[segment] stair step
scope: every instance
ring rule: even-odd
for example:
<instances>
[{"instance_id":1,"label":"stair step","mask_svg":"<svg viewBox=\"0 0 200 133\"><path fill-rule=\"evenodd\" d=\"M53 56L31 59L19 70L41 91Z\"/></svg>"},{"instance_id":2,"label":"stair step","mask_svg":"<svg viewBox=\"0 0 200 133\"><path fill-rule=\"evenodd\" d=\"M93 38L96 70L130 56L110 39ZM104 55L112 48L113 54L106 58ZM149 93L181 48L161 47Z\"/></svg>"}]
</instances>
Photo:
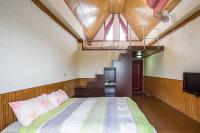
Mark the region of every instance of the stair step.
<instances>
[{"instance_id":1,"label":"stair step","mask_svg":"<svg viewBox=\"0 0 200 133\"><path fill-rule=\"evenodd\" d=\"M104 77L104 74L96 74L96 80L97 82Z\"/></svg>"},{"instance_id":2,"label":"stair step","mask_svg":"<svg viewBox=\"0 0 200 133\"><path fill-rule=\"evenodd\" d=\"M104 71L106 69L115 69L117 67L104 67Z\"/></svg>"},{"instance_id":3,"label":"stair step","mask_svg":"<svg viewBox=\"0 0 200 133\"><path fill-rule=\"evenodd\" d=\"M100 77L105 75L104 74L96 74L96 77Z\"/></svg>"},{"instance_id":4,"label":"stair step","mask_svg":"<svg viewBox=\"0 0 200 133\"><path fill-rule=\"evenodd\" d=\"M104 89L104 84L105 80L104 82L105 78L104 80L104 74L96 74L95 77L96 78L92 81L87 82L87 83L86 87L89 88L94 88L94 87L98 88L102 88L103 87ZM130 55L130 51L129 53L127 53L128 51L125 53L120 53L119 58L120 59L112 60L112 66L110 67L104 67L104 71L106 69L116 69L115 65L116 66L118 66L118 63L121 63L119 62L125 60L123 59Z\"/></svg>"}]
</instances>

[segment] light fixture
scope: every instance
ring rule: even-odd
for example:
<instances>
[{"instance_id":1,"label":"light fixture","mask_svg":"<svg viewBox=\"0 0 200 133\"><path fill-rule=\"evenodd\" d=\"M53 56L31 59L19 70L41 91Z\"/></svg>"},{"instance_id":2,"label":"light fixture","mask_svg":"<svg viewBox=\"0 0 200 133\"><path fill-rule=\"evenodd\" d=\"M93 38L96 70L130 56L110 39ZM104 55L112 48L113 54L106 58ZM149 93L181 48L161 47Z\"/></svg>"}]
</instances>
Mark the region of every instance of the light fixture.
<instances>
[{"instance_id":1,"label":"light fixture","mask_svg":"<svg viewBox=\"0 0 200 133\"><path fill-rule=\"evenodd\" d=\"M141 57L142 59L142 55L136 55L136 58L140 59Z\"/></svg>"},{"instance_id":2,"label":"light fixture","mask_svg":"<svg viewBox=\"0 0 200 133\"><path fill-rule=\"evenodd\" d=\"M144 57L142 55L142 51L137 51L136 54L136 58L139 58L137 59Z\"/></svg>"},{"instance_id":3,"label":"light fixture","mask_svg":"<svg viewBox=\"0 0 200 133\"><path fill-rule=\"evenodd\" d=\"M136 55L141 56L142 55L142 51L137 51Z\"/></svg>"}]
</instances>

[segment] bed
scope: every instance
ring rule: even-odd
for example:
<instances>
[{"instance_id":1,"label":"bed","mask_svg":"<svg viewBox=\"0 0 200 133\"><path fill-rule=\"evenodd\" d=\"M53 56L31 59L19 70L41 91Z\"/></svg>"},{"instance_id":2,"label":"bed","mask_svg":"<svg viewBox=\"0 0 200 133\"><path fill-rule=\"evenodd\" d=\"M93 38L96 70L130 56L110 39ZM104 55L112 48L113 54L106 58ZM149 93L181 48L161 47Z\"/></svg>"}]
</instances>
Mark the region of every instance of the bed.
<instances>
[{"instance_id":1,"label":"bed","mask_svg":"<svg viewBox=\"0 0 200 133\"><path fill-rule=\"evenodd\" d=\"M148 121L144 115L140 110L135 102L129 98L125 97L101 97L97 98L71 98L62 103L60 106L42 115L38 118L30 125L26 127L21 126L18 122L16 122L7 127L2 133L61 133L156 133L155 129Z\"/></svg>"}]
</instances>

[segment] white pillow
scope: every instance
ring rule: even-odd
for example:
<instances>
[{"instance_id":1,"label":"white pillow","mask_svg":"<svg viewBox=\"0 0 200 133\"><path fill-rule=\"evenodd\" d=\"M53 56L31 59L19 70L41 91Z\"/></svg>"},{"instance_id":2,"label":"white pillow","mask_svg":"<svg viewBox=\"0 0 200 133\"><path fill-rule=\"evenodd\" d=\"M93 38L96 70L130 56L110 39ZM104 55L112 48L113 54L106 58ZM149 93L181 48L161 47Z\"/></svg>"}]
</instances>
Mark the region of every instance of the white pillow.
<instances>
[{"instance_id":1,"label":"white pillow","mask_svg":"<svg viewBox=\"0 0 200 133\"><path fill-rule=\"evenodd\" d=\"M58 91L53 92L49 94L48 95L49 101L56 107L60 105L62 103L69 98L68 96L63 90L59 89Z\"/></svg>"},{"instance_id":2,"label":"white pillow","mask_svg":"<svg viewBox=\"0 0 200 133\"><path fill-rule=\"evenodd\" d=\"M54 107L50 101L49 100L47 94L43 94L43 95L30 99L23 101L10 102L9 104L14 112L16 117L17 117L18 121L24 126L28 126L29 125L36 119L41 115L49 111L54 108Z\"/></svg>"}]
</instances>

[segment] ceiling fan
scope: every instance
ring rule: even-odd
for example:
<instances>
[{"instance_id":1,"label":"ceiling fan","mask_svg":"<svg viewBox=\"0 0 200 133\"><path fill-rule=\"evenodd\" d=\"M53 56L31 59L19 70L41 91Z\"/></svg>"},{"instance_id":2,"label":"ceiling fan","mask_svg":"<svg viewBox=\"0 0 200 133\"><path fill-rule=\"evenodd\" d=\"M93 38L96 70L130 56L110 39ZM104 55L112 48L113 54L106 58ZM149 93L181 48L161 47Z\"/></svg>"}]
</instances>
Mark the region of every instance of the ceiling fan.
<instances>
[{"instance_id":1,"label":"ceiling fan","mask_svg":"<svg viewBox=\"0 0 200 133\"><path fill-rule=\"evenodd\" d=\"M155 17L157 17L157 19L163 22L168 22L170 18L168 17L170 16L167 10L163 10L163 11L157 13Z\"/></svg>"},{"instance_id":2,"label":"ceiling fan","mask_svg":"<svg viewBox=\"0 0 200 133\"><path fill-rule=\"evenodd\" d=\"M173 15L169 15L168 11L163 8L167 5L167 4L169 0L145 0L147 1L147 5L152 9L153 9L154 15L157 19L163 22L167 22L171 19L169 17ZM174 19L174 17L171 18Z\"/></svg>"}]
</instances>

